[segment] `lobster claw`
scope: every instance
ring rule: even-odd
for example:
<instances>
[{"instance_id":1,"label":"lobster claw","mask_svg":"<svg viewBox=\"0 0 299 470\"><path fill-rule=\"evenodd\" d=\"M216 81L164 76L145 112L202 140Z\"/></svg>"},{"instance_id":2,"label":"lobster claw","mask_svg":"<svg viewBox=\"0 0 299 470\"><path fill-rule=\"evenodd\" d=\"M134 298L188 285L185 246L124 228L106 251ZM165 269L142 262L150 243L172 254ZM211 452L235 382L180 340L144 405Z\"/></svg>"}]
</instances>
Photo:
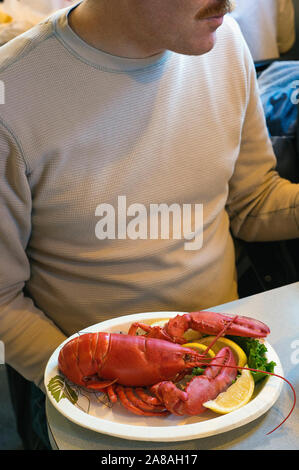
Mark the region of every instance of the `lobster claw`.
<instances>
[{"instance_id":1,"label":"lobster claw","mask_svg":"<svg viewBox=\"0 0 299 470\"><path fill-rule=\"evenodd\" d=\"M219 394L227 389L235 379L237 374L237 366L232 352L229 346L221 349L218 353L212 360L203 375L194 377L187 385L185 391L179 389L173 382L165 381L156 384L151 387L151 391L165 406L170 412L176 415L196 415L200 414L206 410L203 404L207 401L216 398Z\"/></svg>"},{"instance_id":2,"label":"lobster claw","mask_svg":"<svg viewBox=\"0 0 299 470\"><path fill-rule=\"evenodd\" d=\"M192 329L202 334L209 335L231 335L247 337L260 338L266 337L271 332L268 326L260 321L252 318L239 315L235 316L208 311L198 311L182 315L178 315L170 320L164 327L164 334L167 334L172 341L182 344L186 341L183 335L188 329Z\"/></svg>"},{"instance_id":3,"label":"lobster claw","mask_svg":"<svg viewBox=\"0 0 299 470\"><path fill-rule=\"evenodd\" d=\"M188 329L192 329L203 335L230 335L257 338L262 338L267 336L270 332L269 326L260 321L249 317L237 315L236 316L208 311L198 311L176 316L170 319L163 327L158 326L152 327L143 323L136 322L131 325L128 334L135 335L138 328L139 327L146 331L146 336L149 337L163 339L180 344L184 344L186 340L183 335Z\"/></svg>"},{"instance_id":4,"label":"lobster claw","mask_svg":"<svg viewBox=\"0 0 299 470\"><path fill-rule=\"evenodd\" d=\"M260 321L249 317L237 315L237 316L206 311L202 311L198 312L190 312L190 328L203 333L211 335L216 335L228 325L227 329L225 330L225 334L247 337L260 338L266 337L271 332L267 325Z\"/></svg>"}]
</instances>

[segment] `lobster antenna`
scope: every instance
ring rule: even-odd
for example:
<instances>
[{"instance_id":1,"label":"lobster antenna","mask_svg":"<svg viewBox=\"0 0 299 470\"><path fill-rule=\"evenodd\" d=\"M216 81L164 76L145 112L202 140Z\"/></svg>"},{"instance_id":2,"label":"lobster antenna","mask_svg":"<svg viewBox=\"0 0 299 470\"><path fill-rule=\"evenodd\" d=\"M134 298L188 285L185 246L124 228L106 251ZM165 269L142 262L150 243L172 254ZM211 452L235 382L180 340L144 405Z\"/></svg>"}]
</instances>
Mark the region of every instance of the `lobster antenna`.
<instances>
[{"instance_id":1,"label":"lobster antenna","mask_svg":"<svg viewBox=\"0 0 299 470\"><path fill-rule=\"evenodd\" d=\"M272 430L265 434L268 435L272 433L276 430L289 418L293 411L296 405L296 393L294 388L292 384L284 377L280 375L270 372L252 368L244 367L239 367L238 365L234 366L219 364L215 363L217 364L212 364L212 366L216 365L217 366L218 365L222 367L235 368L239 369L252 371L256 372L260 372L265 374L274 376L279 378L285 381L290 387L293 393L293 404L291 410L281 423Z\"/></svg>"},{"instance_id":2,"label":"lobster antenna","mask_svg":"<svg viewBox=\"0 0 299 470\"><path fill-rule=\"evenodd\" d=\"M219 338L219 337L224 336L224 334L231 324L237 320L238 316L239 315L235 315L232 319L228 321L222 329L217 335L214 339L205 350L203 355L205 356L212 347L216 342Z\"/></svg>"},{"instance_id":3,"label":"lobster antenna","mask_svg":"<svg viewBox=\"0 0 299 470\"><path fill-rule=\"evenodd\" d=\"M266 433L266 435L268 435L272 433L276 430L289 418L293 411L295 407L296 403L296 394L295 390L293 386L286 378L274 373L257 369L243 367L224 365L221 366L224 367L228 367L241 369L248 370L256 372L261 372L266 374L269 375L275 376L282 379L290 386L293 393L293 405L290 411L284 420L270 432ZM237 315L231 319L217 335L215 338L206 349L204 352L203 356L206 356L207 353L216 342L225 332L228 328L238 317ZM216 364L212 364L216 366L218 365Z\"/></svg>"}]
</instances>

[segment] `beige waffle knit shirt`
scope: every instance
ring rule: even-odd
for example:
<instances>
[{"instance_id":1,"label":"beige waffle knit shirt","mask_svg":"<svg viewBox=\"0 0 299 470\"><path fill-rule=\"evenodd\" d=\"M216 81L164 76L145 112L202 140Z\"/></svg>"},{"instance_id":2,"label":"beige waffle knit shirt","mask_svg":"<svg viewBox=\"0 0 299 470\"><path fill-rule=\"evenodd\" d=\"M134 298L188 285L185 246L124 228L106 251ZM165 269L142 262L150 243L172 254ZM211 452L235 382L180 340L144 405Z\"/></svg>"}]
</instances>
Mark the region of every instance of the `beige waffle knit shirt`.
<instances>
[{"instance_id":1,"label":"beige waffle knit shirt","mask_svg":"<svg viewBox=\"0 0 299 470\"><path fill-rule=\"evenodd\" d=\"M237 298L234 249L229 227L234 235L249 240L272 240L297 237L299 214L297 203L298 186L281 179L274 170L276 162L268 136L256 82L254 66L247 47L234 20L227 17L217 32L217 43L209 53L201 56L185 56L167 51L157 56L138 60L115 57L89 46L74 33L68 24L67 14L70 8L57 12L48 19L0 48L0 78L5 87L5 100L0 106L0 336L5 345L6 361L27 378L41 387L45 365L52 352L66 337L83 328L109 318L139 312L163 310L190 311L211 307ZM125 197L127 206L138 204L148 209L151 204L203 205L203 244L199 250L186 250L184 238L154 239L120 237L101 239L96 235L100 204L109 204L117 213L119 196Z\"/></svg>"}]
</instances>

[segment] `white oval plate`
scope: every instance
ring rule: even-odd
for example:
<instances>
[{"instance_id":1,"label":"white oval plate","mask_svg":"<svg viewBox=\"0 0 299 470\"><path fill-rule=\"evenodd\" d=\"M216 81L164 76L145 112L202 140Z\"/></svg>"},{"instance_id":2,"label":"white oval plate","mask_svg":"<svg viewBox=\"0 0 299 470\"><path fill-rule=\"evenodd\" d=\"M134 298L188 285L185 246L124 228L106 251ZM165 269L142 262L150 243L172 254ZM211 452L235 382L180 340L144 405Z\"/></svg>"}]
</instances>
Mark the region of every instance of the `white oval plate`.
<instances>
[{"instance_id":1,"label":"white oval plate","mask_svg":"<svg viewBox=\"0 0 299 470\"><path fill-rule=\"evenodd\" d=\"M256 387L257 391L249 403L240 409L225 415L219 415L209 410L198 416L184 416L180 417L172 415L165 417L145 417L132 414L118 403L110 407L100 401L105 395L100 393L88 392L84 389L69 382L68 383L79 399L75 405L67 397L61 398L63 390L58 388L58 402L48 390L49 381L60 374L58 368L58 356L60 350L66 342L78 334L74 334L59 346L54 352L48 362L45 372L45 386L49 400L63 416L80 426L97 432L120 438L142 441L158 441L163 442L188 440L206 437L229 431L255 420L271 408L279 396L284 382L275 376L270 376L263 381L263 385ZM146 322L150 324L161 319L173 317L186 312L148 312L120 317L99 323L84 329L79 333L101 331L126 333L130 325L136 321ZM275 373L283 376L282 366L276 353L269 343L265 341L268 360L276 362Z\"/></svg>"}]
</instances>

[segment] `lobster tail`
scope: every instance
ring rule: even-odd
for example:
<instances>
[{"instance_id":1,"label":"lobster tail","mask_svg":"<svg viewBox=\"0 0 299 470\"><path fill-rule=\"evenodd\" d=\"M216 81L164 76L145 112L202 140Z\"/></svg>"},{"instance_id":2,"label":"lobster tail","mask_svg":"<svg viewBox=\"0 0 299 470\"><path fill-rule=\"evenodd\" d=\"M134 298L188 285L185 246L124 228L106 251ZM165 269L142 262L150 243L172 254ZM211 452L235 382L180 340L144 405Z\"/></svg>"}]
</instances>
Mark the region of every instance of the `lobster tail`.
<instances>
[{"instance_id":1,"label":"lobster tail","mask_svg":"<svg viewBox=\"0 0 299 470\"><path fill-rule=\"evenodd\" d=\"M109 346L109 341L110 335L107 333L87 333L72 339L64 345L64 346L60 351L58 359L58 365L60 370L68 379L77 384L83 386L88 386L97 383L98 379L98 373L107 354Z\"/></svg>"}]
</instances>

